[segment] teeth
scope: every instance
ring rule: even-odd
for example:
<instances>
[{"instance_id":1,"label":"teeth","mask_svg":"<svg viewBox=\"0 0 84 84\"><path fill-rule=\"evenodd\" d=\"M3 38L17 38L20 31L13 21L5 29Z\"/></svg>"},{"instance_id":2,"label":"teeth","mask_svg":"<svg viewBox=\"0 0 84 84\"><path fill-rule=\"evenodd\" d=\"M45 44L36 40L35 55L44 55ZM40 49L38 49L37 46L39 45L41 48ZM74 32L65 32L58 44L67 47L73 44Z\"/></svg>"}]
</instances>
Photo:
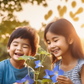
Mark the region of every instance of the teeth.
<instances>
[{"instance_id":1,"label":"teeth","mask_svg":"<svg viewBox=\"0 0 84 84\"><path fill-rule=\"evenodd\" d=\"M23 56L22 55L22 54L15 53L15 55Z\"/></svg>"}]
</instances>

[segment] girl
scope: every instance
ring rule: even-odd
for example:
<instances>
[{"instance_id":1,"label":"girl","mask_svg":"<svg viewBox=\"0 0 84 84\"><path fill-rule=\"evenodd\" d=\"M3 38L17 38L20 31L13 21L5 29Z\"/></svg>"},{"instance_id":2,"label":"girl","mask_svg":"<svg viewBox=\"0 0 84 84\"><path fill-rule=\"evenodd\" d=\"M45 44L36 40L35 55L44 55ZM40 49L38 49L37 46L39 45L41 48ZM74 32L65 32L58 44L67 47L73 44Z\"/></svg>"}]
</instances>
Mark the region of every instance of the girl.
<instances>
[{"instance_id":1,"label":"girl","mask_svg":"<svg viewBox=\"0 0 84 84\"><path fill-rule=\"evenodd\" d=\"M63 77L62 75L58 76L56 80L57 80L59 84L84 84L84 57L82 48L80 39L77 34L73 26L68 20L64 19L58 19L58 20L47 25L46 29L45 27L44 35L44 39L46 42L49 53L50 51L52 55L52 66L53 68L56 67L57 64L59 67L60 70L61 68L64 72ZM62 59L58 60L58 59L61 55Z\"/></svg>"},{"instance_id":2,"label":"girl","mask_svg":"<svg viewBox=\"0 0 84 84\"><path fill-rule=\"evenodd\" d=\"M33 28L25 27L21 27L17 28L16 30L14 30L9 39L7 47L7 50L10 56L10 59L7 59L0 62L0 84L14 84L12 83L18 84L14 82L16 82L16 80L19 80L25 77L28 73L29 71L30 74L30 76L33 80L34 78L34 73L32 71L33 69L31 68L30 67L28 72L27 66L26 68L24 64L25 62L25 60L18 60L19 57L24 55L28 56L32 55L30 56L34 56L36 54L38 45L38 37L37 33Z\"/></svg>"}]
</instances>

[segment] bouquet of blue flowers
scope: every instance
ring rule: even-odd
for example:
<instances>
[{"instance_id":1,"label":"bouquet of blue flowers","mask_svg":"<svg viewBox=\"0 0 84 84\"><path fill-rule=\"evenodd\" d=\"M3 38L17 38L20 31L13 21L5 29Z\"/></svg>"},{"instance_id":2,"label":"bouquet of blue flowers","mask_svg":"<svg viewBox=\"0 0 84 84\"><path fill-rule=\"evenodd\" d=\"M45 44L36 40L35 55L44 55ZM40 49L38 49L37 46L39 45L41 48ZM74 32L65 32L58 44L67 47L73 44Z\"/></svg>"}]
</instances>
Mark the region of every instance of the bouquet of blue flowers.
<instances>
[{"instance_id":1,"label":"bouquet of blue flowers","mask_svg":"<svg viewBox=\"0 0 84 84\"><path fill-rule=\"evenodd\" d=\"M40 56L40 55L43 55L43 58L41 60L37 60L35 61L35 69L39 69L35 71L34 69L34 72L33 72L35 74L35 79L33 79L30 77L30 73L29 73L23 78L21 80L17 80L16 83L22 83L22 84L58 84L56 78L60 75L63 75L64 71L60 69L59 71L59 66L58 65L53 69L53 71L47 69L45 69L45 76L43 77L43 79L40 80L40 79L38 79L38 78L41 68L43 68L44 66L43 63L46 57L46 56L50 56L50 54L47 52L43 48L39 47L36 55ZM29 64L29 61L35 60L34 59L37 59L36 56L35 57L32 57L32 56L25 56L25 55L18 58L18 60L23 60L24 58L26 65L28 68L29 69L29 65L28 65ZM28 71L29 71L29 70Z\"/></svg>"}]
</instances>

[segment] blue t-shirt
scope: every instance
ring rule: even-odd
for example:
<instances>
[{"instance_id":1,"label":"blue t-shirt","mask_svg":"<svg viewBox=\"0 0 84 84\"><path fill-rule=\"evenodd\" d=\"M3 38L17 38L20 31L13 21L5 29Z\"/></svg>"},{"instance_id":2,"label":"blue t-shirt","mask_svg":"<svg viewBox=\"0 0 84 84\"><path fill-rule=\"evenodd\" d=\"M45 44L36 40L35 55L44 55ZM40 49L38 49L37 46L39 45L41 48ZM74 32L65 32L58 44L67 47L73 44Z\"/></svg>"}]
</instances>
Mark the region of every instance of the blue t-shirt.
<instances>
[{"instance_id":1,"label":"blue t-shirt","mask_svg":"<svg viewBox=\"0 0 84 84\"><path fill-rule=\"evenodd\" d=\"M28 73L28 68L24 66L22 69L17 69L11 65L10 61L9 60L8 58L7 60L1 61L0 64L0 84L12 84L16 82L16 80L19 80L25 77ZM33 69L29 67L29 70L30 76L33 80L34 79L34 75L32 71Z\"/></svg>"}]
</instances>

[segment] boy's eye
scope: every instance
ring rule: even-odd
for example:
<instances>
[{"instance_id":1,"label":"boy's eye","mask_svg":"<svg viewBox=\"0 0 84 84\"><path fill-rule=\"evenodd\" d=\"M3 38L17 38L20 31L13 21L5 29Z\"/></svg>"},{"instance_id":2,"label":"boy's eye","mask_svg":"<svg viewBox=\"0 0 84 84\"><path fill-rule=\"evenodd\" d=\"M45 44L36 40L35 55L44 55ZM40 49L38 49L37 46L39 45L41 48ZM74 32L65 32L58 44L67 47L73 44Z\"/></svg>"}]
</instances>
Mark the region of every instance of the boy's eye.
<instances>
[{"instance_id":1,"label":"boy's eye","mask_svg":"<svg viewBox=\"0 0 84 84\"><path fill-rule=\"evenodd\" d=\"M19 44L14 44L12 45L17 46Z\"/></svg>"}]
</instances>

